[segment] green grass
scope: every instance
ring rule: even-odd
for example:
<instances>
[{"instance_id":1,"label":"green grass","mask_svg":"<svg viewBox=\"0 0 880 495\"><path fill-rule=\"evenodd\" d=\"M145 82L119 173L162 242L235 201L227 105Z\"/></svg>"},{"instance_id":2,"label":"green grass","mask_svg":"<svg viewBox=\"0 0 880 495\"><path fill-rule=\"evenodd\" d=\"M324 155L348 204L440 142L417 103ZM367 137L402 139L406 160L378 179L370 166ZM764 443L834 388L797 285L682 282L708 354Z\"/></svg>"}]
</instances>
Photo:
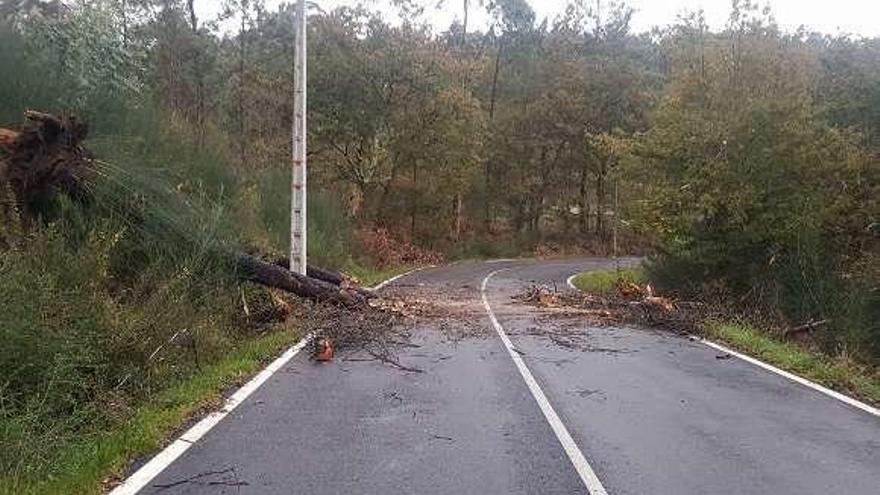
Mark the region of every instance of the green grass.
<instances>
[{"instance_id":1,"label":"green grass","mask_svg":"<svg viewBox=\"0 0 880 495\"><path fill-rule=\"evenodd\" d=\"M188 420L207 408L220 403L221 393L225 388L239 383L260 368L262 364L299 339L296 331L287 329L245 342L214 364L163 391L136 409L130 420L96 434L86 436L62 448L58 455L57 470L31 473L27 478L13 477L0 478L0 494L93 494L102 492L102 480L119 475L132 460L159 449L170 436Z\"/></svg>"},{"instance_id":2,"label":"green grass","mask_svg":"<svg viewBox=\"0 0 880 495\"><path fill-rule=\"evenodd\" d=\"M734 323L711 322L706 325L706 330L709 337L722 342L739 351L783 369L822 384L828 387L860 398L868 402L880 405L880 371L858 363L848 357L832 357L798 347L794 344L780 341L746 324Z\"/></svg>"},{"instance_id":3,"label":"green grass","mask_svg":"<svg viewBox=\"0 0 880 495\"><path fill-rule=\"evenodd\" d=\"M621 280L642 284L646 282L646 276L642 268L638 267L626 268L582 272L575 277L572 282L577 288L585 292L594 293L607 293L613 290L617 282Z\"/></svg>"}]
</instances>

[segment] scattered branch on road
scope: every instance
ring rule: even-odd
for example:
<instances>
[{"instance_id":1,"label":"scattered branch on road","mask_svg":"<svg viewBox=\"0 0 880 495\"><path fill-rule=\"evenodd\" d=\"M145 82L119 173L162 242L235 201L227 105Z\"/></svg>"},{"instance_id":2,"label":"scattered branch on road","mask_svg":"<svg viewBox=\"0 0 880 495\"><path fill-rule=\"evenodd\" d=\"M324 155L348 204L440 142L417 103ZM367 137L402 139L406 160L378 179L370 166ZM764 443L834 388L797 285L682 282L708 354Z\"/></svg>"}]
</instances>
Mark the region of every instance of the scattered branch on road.
<instances>
[{"instance_id":1,"label":"scattered branch on road","mask_svg":"<svg viewBox=\"0 0 880 495\"><path fill-rule=\"evenodd\" d=\"M380 354L372 351L368 351L373 357L382 362L390 365L394 367L403 371L413 372L418 373L422 373L425 371L423 369L411 367L403 365L397 360L388 353L384 353Z\"/></svg>"},{"instance_id":2,"label":"scattered branch on road","mask_svg":"<svg viewBox=\"0 0 880 495\"><path fill-rule=\"evenodd\" d=\"M432 439L439 440L443 440L451 443L455 441L454 438L447 436L440 435L432 433L429 433Z\"/></svg>"},{"instance_id":3,"label":"scattered branch on road","mask_svg":"<svg viewBox=\"0 0 880 495\"><path fill-rule=\"evenodd\" d=\"M402 364L397 357L397 348L414 346L409 341L409 328L415 321L397 312L384 309L383 304L376 307L365 305L354 309L345 306L322 304L315 304L305 312L302 322L303 330L314 334L316 342L322 339L329 339L345 361L378 361L403 371L421 373L423 370ZM370 358L358 357L358 353L365 353Z\"/></svg>"},{"instance_id":4,"label":"scattered branch on road","mask_svg":"<svg viewBox=\"0 0 880 495\"><path fill-rule=\"evenodd\" d=\"M197 474L184 479L164 484L154 484L153 487L161 490L165 490L186 484L194 484L206 486L249 486L248 482L239 480L236 471L234 467L230 467L222 470L210 471ZM207 477L224 476L224 479L219 479L203 480ZM223 475L233 475L231 479Z\"/></svg>"},{"instance_id":5,"label":"scattered branch on road","mask_svg":"<svg viewBox=\"0 0 880 495\"><path fill-rule=\"evenodd\" d=\"M699 308L689 304L675 302L668 298L656 296L650 285L642 287L630 282L622 282L608 295L585 294L578 291L558 291L545 286L533 286L512 297L515 301L544 309L551 315L568 316L583 318L595 324L636 324L673 331L682 334L699 333L698 316ZM567 347L577 347L568 339L568 335L561 337L552 331L550 337L554 342Z\"/></svg>"},{"instance_id":6,"label":"scattered branch on road","mask_svg":"<svg viewBox=\"0 0 880 495\"><path fill-rule=\"evenodd\" d=\"M417 348L421 346L411 342L410 330L417 326L428 326L436 328L447 338L453 341L472 336L490 335L483 321L484 311L477 301L474 287L465 286L461 287L393 287L383 290L381 295L373 294L362 304L352 305L338 304L313 304L307 309L302 330L313 334L318 338L329 338L339 352L341 359L345 361L378 361L404 372L421 373L425 370L400 362L397 351L403 348Z\"/></svg>"}]
</instances>

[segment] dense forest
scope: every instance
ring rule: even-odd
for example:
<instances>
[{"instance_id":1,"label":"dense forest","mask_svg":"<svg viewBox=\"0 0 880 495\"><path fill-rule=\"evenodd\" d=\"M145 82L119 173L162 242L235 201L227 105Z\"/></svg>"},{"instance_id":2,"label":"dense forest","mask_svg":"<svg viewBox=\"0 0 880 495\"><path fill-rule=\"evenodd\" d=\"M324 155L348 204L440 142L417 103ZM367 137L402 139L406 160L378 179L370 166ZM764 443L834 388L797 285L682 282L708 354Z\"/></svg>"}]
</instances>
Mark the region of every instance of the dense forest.
<instances>
[{"instance_id":1,"label":"dense forest","mask_svg":"<svg viewBox=\"0 0 880 495\"><path fill-rule=\"evenodd\" d=\"M727 26L712 31L700 11L680 16L677 23L640 34L629 29L634 11L623 2L574 0L554 18L538 19L526 0L442 3L444 9L487 9L492 23L478 30L459 22L439 31L426 20L437 2L393 1L399 19L389 21L366 5L325 11L313 4L309 10L309 92L310 255L322 265L355 272L365 266L417 263L425 258L614 252L650 255L650 274L663 291L717 303L745 316L759 315L770 322L826 322L816 336L823 351L877 364L880 352L880 39L780 30L770 12L747 1L733 0ZM37 205L39 224L23 225L1 190L0 231L0 334L5 342L0 357L0 469L14 478L54 462L49 452L91 424L125 415L128 405L199 367L182 346L157 365L152 350L184 327L189 329L206 363L254 335L235 310L245 298L264 302L267 294L235 282L210 247L225 244L270 257L287 250L295 8L291 3L271 11L259 0L226 0L221 18L201 19L196 0L1 0L0 11L0 124L15 125L27 108L75 116L89 123L90 200L83 205L62 196Z\"/></svg>"}]
</instances>

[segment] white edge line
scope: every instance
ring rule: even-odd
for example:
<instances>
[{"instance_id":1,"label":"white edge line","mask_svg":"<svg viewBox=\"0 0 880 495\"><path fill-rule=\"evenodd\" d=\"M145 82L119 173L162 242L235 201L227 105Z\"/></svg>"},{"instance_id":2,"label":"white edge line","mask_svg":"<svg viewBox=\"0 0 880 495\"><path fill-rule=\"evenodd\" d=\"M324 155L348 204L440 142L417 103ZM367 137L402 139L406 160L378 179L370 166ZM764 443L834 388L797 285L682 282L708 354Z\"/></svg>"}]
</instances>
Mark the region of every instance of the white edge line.
<instances>
[{"instance_id":1,"label":"white edge line","mask_svg":"<svg viewBox=\"0 0 880 495\"><path fill-rule=\"evenodd\" d=\"M247 383L240 388L228 398L221 409L210 414L202 419L130 476L121 484L112 490L108 495L133 495L142 489L168 466L189 449L190 446L201 438L224 418L305 347L312 338L311 334L306 336L271 363Z\"/></svg>"},{"instance_id":2,"label":"white edge line","mask_svg":"<svg viewBox=\"0 0 880 495\"><path fill-rule=\"evenodd\" d=\"M742 360L771 372L782 376L788 379L852 406L875 416L880 417L880 410L862 402L801 377L744 354L740 353L720 344L704 339L699 339L703 344L736 357Z\"/></svg>"},{"instance_id":3,"label":"white edge line","mask_svg":"<svg viewBox=\"0 0 880 495\"><path fill-rule=\"evenodd\" d=\"M108 495L134 495L143 488L167 467L188 450L190 446L200 439L297 354L312 340L313 335L309 334L281 355L247 383L240 388L228 398L221 409L209 414L189 429L130 476L121 484L112 490ZM368 290L378 290L402 277L423 269L433 267L434 264L414 269L387 279Z\"/></svg>"},{"instance_id":4,"label":"white edge line","mask_svg":"<svg viewBox=\"0 0 880 495\"><path fill-rule=\"evenodd\" d=\"M747 362L824 394L875 416L880 417L880 410L846 395L827 388L823 386L799 376L776 367L752 357L738 352L720 344L701 338L695 337L702 343L717 350L727 353ZM573 279L580 273L576 273L567 278L566 283L573 289L578 289L573 284Z\"/></svg>"},{"instance_id":5,"label":"white edge line","mask_svg":"<svg viewBox=\"0 0 880 495\"><path fill-rule=\"evenodd\" d=\"M578 447L565 426L555 411L519 353L515 349L509 338L498 321L488 301L486 294L487 283L492 276L507 269L502 269L491 272L483 279L481 287L482 301L490 320L530 391L582 481L591 495L607 495L606 491L598 477Z\"/></svg>"},{"instance_id":6,"label":"white edge line","mask_svg":"<svg viewBox=\"0 0 880 495\"><path fill-rule=\"evenodd\" d=\"M411 274L428 268L432 268L437 265L425 265L427 266L418 267L403 273L394 276L387 279L372 287L364 288L370 291L375 291L379 290L388 285L401 278Z\"/></svg>"}]
</instances>

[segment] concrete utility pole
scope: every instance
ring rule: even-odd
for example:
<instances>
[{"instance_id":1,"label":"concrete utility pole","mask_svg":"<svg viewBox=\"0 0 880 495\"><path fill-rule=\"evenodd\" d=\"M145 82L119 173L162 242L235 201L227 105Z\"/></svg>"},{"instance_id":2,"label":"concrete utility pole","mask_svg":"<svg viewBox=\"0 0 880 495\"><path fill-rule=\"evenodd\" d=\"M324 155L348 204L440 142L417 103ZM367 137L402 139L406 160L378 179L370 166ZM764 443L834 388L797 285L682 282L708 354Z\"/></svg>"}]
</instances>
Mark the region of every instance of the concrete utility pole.
<instances>
[{"instance_id":1,"label":"concrete utility pole","mask_svg":"<svg viewBox=\"0 0 880 495\"><path fill-rule=\"evenodd\" d=\"M291 231L289 267L291 271L305 275L307 271L307 160L306 156L307 130L306 112L307 108L306 90L307 80L306 0L299 0L297 8L296 27L294 85L293 136L292 140L293 150L292 173Z\"/></svg>"},{"instance_id":2,"label":"concrete utility pole","mask_svg":"<svg viewBox=\"0 0 880 495\"><path fill-rule=\"evenodd\" d=\"M613 228L613 256L616 261L618 258L618 225L619 219L618 215L619 211L619 198L618 181L615 176L614 183L614 214L613 221L614 219Z\"/></svg>"}]
</instances>

